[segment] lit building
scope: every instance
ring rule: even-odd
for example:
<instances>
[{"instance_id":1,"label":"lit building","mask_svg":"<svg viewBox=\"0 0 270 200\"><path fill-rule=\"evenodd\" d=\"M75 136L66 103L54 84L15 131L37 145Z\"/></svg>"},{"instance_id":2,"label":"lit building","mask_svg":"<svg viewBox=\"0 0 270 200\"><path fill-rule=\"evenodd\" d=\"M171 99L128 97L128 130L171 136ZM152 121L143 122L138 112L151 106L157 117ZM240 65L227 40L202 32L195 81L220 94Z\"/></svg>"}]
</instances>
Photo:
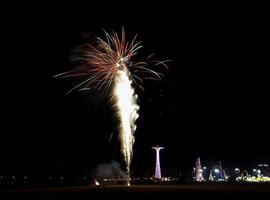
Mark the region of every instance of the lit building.
<instances>
[{"instance_id":1,"label":"lit building","mask_svg":"<svg viewBox=\"0 0 270 200\"><path fill-rule=\"evenodd\" d=\"M203 174L203 169L201 168L201 164L199 156L195 163L195 181L200 182L204 181Z\"/></svg>"},{"instance_id":2,"label":"lit building","mask_svg":"<svg viewBox=\"0 0 270 200\"><path fill-rule=\"evenodd\" d=\"M268 164L259 164L256 169L253 169L250 175L247 171L243 171L236 179L236 181L245 182L270 182L270 169Z\"/></svg>"},{"instance_id":3,"label":"lit building","mask_svg":"<svg viewBox=\"0 0 270 200\"><path fill-rule=\"evenodd\" d=\"M213 167L210 172L209 177L209 181L213 181L220 182L226 181L228 180L228 176L227 176L225 171L222 167L221 162L219 162L219 165Z\"/></svg>"}]
</instances>

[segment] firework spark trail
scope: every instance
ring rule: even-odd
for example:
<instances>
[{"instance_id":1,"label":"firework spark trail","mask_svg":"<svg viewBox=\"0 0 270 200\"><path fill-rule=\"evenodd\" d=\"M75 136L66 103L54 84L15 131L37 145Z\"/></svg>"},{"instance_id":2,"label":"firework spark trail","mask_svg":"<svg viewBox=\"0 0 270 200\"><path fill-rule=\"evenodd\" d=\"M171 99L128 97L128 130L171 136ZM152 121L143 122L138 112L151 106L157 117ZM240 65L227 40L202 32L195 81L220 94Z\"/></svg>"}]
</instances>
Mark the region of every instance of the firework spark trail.
<instances>
[{"instance_id":1,"label":"firework spark trail","mask_svg":"<svg viewBox=\"0 0 270 200\"><path fill-rule=\"evenodd\" d=\"M113 92L112 96L112 100L114 104L114 108L118 117L120 122L119 125L119 135L122 146L121 151L124 157L126 162L128 175L129 175L132 156L132 149L134 141L134 133L136 129L135 121L139 117L138 113L139 107L137 104L137 94L136 96L132 87L132 82L129 77L129 73L125 67L124 67L118 71L115 77Z\"/></svg>"},{"instance_id":2,"label":"firework spark trail","mask_svg":"<svg viewBox=\"0 0 270 200\"><path fill-rule=\"evenodd\" d=\"M130 44L126 41L124 29L122 31L121 38L118 37L118 34L113 32L111 35L104 31L106 36L106 40L100 38L96 38L96 44L94 45L86 44L78 58L82 64L77 69L56 75L55 77L67 78L80 77L85 79L67 92L68 94L76 90L87 90L92 86L105 93L111 90L111 101L115 112L119 120L119 124L118 127L121 151L125 160L128 174L129 175L132 156L132 151L134 140L134 133L136 129L135 122L139 115L138 114L139 107L137 104L137 97L132 86L132 83L138 84L137 81L143 84L143 80L135 73L146 74L148 79L160 80L163 74L160 73L145 67L147 63L145 62L132 62L131 59L141 47L140 42L136 42L136 35ZM158 65L162 65L167 69L165 62L155 61L154 66ZM147 59L153 56L151 54Z\"/></svg>"}]
</instances>

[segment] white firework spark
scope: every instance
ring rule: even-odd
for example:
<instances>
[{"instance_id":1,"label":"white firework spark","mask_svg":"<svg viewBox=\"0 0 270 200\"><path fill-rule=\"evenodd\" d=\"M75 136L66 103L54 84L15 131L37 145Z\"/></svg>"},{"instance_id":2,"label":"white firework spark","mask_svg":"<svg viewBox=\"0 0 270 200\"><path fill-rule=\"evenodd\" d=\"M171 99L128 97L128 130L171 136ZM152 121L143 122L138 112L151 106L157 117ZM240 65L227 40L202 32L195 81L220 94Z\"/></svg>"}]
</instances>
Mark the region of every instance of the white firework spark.
<instances>
[{"instance_id":1,"label":"white firework spark","mask_svg":"<svg viewBox=\"0 0 270 200\"><path fill-rule=\"evenodd\" d=\"M128 175L129 175L133 149L133 145L135 140L134 135L136 128L135 120L139 117L138 113L139 109L137 102L137 97L132 86L134 81L135 85L144 81L135 73L146 74L148 79L161 79L162 74L146 67L147 62L132 62L131 58L136 55L138 50L142 47L140 42L136 42L136 35L130 43L126 41L124 29L122 29L121 40L118 35L119 34L113 32L111 35L105 32L106 39L105 40L99 37L96 38L96 44L86 44L83 49L82 54L78 57L81 62L81 66L74 70L56 75L55 77L67 78L70 77L80 77L84 80L67 92L67 94L75 90L87 90L92 86L105 93L111 90L111 99L114 111L119 120L118 128L120 141L121 151L126 163ZM160 65L167 67L165 62L155 61L153 66ZM153 56L151 54L147 59Z\"/></svg>"},{"instance_id":2,"label":"white firework spark","mask_svg":"<svg viewBox=\"0 0 270 200\"><path fill-rule=\"evenodd\" d=\"M132 156L132 148L135 140L134 135L136 128L135 122L139 116L138 113L139 107L137 104L137 94L136 96L132 87L132 82L129 77L129 73L125 67L124 67L118 71L115 77L113 88L113 92L111 100L114 104L114 109L120 122L118 130L122 148L121 147L121 151L126 161L128 174L129 174L130 167Z\"/></svg>"}]
</instances>

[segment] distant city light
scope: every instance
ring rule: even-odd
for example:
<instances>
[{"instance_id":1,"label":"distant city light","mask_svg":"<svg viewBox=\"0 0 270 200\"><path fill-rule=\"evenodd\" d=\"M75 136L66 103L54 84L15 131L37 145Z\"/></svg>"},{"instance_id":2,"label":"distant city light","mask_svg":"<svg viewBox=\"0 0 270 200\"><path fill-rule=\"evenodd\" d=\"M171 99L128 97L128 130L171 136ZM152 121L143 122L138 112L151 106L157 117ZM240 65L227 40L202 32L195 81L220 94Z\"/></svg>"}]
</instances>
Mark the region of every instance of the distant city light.
<instances>
[{"instance_id":1,"label":"distant city light","mask_svg":"<svg viewBox=\"0 0 270 200\"><path fill-rule=\"evenodd\" d=\"M267 164L260 164L257 166L262 167L269 167L269 165Z\"/></svg>"},{"instance_id":2,"label":"distant city light","mask_svg":"<svg viewBox=\"0 0 270 200\"><path fill-rule=\"evenodd\" d=\"M99 182L95 180L95 185L98 186L101 184Z\"/></svg>"}]
</instances>

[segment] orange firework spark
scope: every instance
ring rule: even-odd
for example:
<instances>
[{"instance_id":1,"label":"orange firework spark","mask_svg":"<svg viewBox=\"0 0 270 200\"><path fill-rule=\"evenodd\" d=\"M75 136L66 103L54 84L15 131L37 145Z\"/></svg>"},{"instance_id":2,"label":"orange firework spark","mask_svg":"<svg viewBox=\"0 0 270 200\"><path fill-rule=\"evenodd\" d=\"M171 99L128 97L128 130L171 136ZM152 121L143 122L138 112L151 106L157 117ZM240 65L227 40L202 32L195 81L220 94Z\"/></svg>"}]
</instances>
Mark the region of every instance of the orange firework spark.
<instances>
[{"instance_id":1,"label":"orange firework spark","mask_svg":"<svg viewBox=\"0 0 270 200\"><path fill-rule=\"evenodd\" d=\"M111 96L112 106L119 120L119 124L118 128L122 154L126 162L128 175L129 175L132 156L132 149L135 138L134 135L136 128L135 122L139 116L138 112L139 108L137 104L137 97L132 86L133 80L136 84L136 79L142 82L141 78L134 73L138 72L143 73L148 75L152 75L152 79L161 79L161 74L145 67L147 63L145 62L132 62L131 59L141 47L140 42L136 42L136 35L130 44L126 41L125 33L123 28L121 36L121 40L118 36L118 34L113 32L110 36L105 30L106 40L96 37L96 45L86 44L82 54L79 56L79 60L83 63L82 67L72 71L56 75L56 77L60 77L64 78L71 77L86 77L84 80L67 92L67 94L78 89L86 89L92 86L96 87L99 90L108 91L111 87L113 85ZM167 69L165 62L156 61L155 65L163 64Z\"/></svg>"},{"instance_id":2,"label":"orange firework spark","mask_svg":"<svg viewBox=\"0 0 270 200\"><path fill-rule=\"evenodd\" d=\"M62 73L55 76L56 77L66 78L71 77L84 77L84 80L68 91L66 94L68 94L75 90L89 89L91 85L99 90L108 91L112 83L117 72L121 67L125 67L129 69L130 75L132 79L136 84L138 80L141 84L143 82L141 78L135 73L147 74L148 78L161 80L162 73L160 73L145 67L149 63L145 62L132 62L131 59L135 54L136 56L138 50L142 47L141 42L136 42L137 34L133 39L130 44L128 41L127 43L124 29L122 29L121 38L119 38L118 34L113 31L111 35L105 31L104 32L107 39L103 39L97 36L95 44L86 44L83 49L81 54L78 58L82 65L81 67L74 70ZM167 69L166 63L168 60L160 62L162 61L152 61L154 66L162 64ZM153 54L146 58L149 59Z\"/></svg>"}]
</instances>

